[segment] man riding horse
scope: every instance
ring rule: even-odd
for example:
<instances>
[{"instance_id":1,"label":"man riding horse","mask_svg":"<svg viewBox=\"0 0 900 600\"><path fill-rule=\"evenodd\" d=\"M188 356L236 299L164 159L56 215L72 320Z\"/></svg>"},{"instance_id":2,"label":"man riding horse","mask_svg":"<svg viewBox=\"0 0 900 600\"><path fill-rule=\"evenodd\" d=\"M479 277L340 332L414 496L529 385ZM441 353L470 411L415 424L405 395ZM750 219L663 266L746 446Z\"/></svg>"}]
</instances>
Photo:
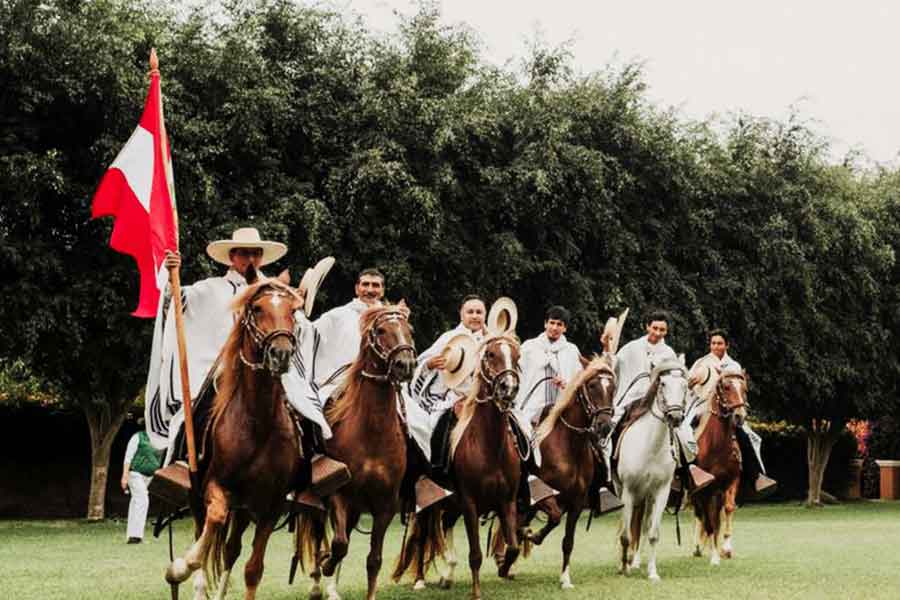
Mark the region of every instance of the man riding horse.
<instances>
[{"instance_id":1,"label":"man riding horse","mask_svg":"<svg viewBox=\"0 0 900 600\"><path fill-rule=\"evenodd\" d=\"M730 373L741 374L743 370L740 364L727 353L729 342L726 332L721 329L714 329L708 335L710 353L695 361L690 372L689 384L695 397L685 420L690 423L697 421L701 415L709 410L708 400L715 392L719 376ZM761 454L761 438L749 426L745 420L742 426L735 431L742 456L742 480L753 486L751 494L758 498L763 497L775 491L777 484L774 480L766 476Z\"/></svg>"},{"instance_id":2,"label":"man riding horse","mask_svg":"<svg viewBox=\"0 0 900 600\"><path fill-rule=\"evenodd\" d=\"M645 320L646 335L630 342L621 348L616 355L616 374L619 384L613 420L615 436L618 432L618 427L629 406L643 397L647 392L653 367L669 360L678 361L677 357L673 349L664 342L669 329L669 315L663 311L657 310L649 313ZM674 431L681 458L680 479L691 492L710 484L713 480L712 476L691 463L696 459L697 446L689 420L685 419L681 425Z\"/></svg>"},{"instance_id":3,"label":"man riding horse","mask_svg":"<svg viewBox=\"0 0 900 600\"><path fill-rule=\"evenodd\" d=\"M240 228L234 232L231 239L213 241L207 247L207 253L213 260L229 267L224 275L205 279L188 286L182 286L182 302L191 393L199 411L208 410L214 393L217 359L234 324L233 299L247 287L245 275L251 266L256 270L281 258L288 250L283 243L262 240L256 228ZM183 421L180 374L177 364L177 342L174 324L174 306L170 306L170 292L167 286L156 319L146 394L146 427L152 443L158 448L168 448L166 463L180 457L179 429ZM283 377L288 402L296 412L320 425L329 437L330 432L315 394L305 377L298 376L294 365ZM181 266L180 254L168 252L164 264L171 271ZM301 310L297 312L298 330L309 324Z\"/></svg>"}]
</instances>

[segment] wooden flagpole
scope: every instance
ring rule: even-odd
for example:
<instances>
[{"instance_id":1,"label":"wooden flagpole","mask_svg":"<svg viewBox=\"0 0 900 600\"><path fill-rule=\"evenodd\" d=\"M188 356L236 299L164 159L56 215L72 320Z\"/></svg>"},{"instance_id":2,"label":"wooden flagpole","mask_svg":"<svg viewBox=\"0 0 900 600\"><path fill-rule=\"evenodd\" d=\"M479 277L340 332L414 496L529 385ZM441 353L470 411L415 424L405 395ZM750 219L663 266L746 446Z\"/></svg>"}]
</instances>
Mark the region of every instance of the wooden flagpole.
<instances>
[{"instance_id":1,"label":"wooden flagpole","mask_svg":"<svg viewBox=\"0 0 900 600\"><path fill-rule=\"evenodd\" d=\"M192 412L192 402L187 361L187 353L184 327L179 269L174 269L169 271L174 305L177 343L178 347L182 390L185 432L190 470L193 475L197 472L196 451ZM177 243L179 229L174 190L174 182L168 154L168 143L163 115L161 85L160 81L160 91L159 110L161 143L160 148L161 159L165 170L165 176L170 195L174 217L175 233ZM159 75L158 58L154 47L150 53L150 73Z\"/></svg>"}]
</instances>

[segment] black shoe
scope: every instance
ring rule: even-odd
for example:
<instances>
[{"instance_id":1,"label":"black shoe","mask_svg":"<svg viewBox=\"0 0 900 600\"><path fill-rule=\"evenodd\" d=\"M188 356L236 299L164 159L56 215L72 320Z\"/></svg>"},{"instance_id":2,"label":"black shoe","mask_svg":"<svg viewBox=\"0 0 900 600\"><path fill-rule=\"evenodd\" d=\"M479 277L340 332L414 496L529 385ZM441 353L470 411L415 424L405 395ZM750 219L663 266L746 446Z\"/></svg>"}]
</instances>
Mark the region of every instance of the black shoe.
<instances>
[{"instance_id":1,"label":"black shoe","mask_svg":"<svg viewBox=\"0 0 900 600\"><path fill-rule=\"evenodd\" d=\"M138 544L142 542L142 538L134 537L129 537L126 543L129 544Z\"/></svg>"}]
</instances>

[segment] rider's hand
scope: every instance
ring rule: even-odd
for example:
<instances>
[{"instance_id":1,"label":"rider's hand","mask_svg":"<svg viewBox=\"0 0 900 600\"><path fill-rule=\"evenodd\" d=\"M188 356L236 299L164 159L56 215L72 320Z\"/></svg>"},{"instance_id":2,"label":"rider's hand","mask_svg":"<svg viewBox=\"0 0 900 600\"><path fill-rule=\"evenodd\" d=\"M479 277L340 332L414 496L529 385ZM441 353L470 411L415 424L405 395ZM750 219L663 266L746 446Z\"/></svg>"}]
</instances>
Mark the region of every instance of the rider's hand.
<instances>
[{"instance_id":1,"label":"rider's hand","mask_svg":"<svg viewBox=\"0 0 900 600\"><path fill-rule=\"evenodd\" d=\"M561 389L565 387L566 383L560 376L556 376L552 379L552 383L556 385L557 387Z\"/></svg>"},{"instance_id":2,"label":"rider's hand","mask_svg":"<svg viewBox=\"0 0 900 600\"><path fill-rule=\"evenodd\" d=\"M446 365L446 359L444 355L440 353L440 355L433 357L426 362L426 367L430 369L435 370L443 369Z\"/></svg>"},{"instance_id":3,"label":"rider's hand","mask_svg":"<svg viewBox=\"0 0 900 600\"><path fill-rule=\"evenodd\" d=\"M128 477L127 473L124 473L120 481L123 492L127 491L128 485Z\"/></svg>"},{"instance_id":4,"label":"rider's hand","mask_svg":"<svg viewBox=\"0 0 900 600\"><path fill-rule=\"evenodd\" d=\"M165 267L170 271L177 269L180 269L181 262L180 253L176 252L174 253L168 250L166 250L164 262Z\"/></svg>"}]
</instances>

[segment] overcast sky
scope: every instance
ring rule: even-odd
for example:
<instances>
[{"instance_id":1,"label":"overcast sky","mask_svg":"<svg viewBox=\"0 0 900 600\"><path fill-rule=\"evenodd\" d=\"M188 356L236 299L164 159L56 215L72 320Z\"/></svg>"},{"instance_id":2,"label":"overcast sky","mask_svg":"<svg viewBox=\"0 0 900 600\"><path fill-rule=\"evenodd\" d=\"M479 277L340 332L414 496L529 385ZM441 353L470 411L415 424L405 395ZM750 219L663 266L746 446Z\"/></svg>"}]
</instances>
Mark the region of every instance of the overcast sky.
<instances>
[{"instance_id":1,"label":"overcast sky","mask_svg":"<svg viewBox=\"0 0 900 600\"><path fill-rule=\"evenodd\" d=\"M900 148L900 2L868 0L834 3L806 0L758 0L754 2L695 0L667 1L529 0L443 0L443 19L450 24L466 23L482 38L485 59L500 65L526 55L527 42L538 32L550 46L570 40L576 68L585 73L634 59L644 61L649 98L660 107L676 106L689 119L743 110L759 116L783 119L792 105L831 141L835 160L851 149L860 150L873 161L897 165ZM372 31L393 32L397 22L394 10L408 14L416 11L411 0L334 0L344 10L363 15Z\"/></svg>"}]
</instances>

